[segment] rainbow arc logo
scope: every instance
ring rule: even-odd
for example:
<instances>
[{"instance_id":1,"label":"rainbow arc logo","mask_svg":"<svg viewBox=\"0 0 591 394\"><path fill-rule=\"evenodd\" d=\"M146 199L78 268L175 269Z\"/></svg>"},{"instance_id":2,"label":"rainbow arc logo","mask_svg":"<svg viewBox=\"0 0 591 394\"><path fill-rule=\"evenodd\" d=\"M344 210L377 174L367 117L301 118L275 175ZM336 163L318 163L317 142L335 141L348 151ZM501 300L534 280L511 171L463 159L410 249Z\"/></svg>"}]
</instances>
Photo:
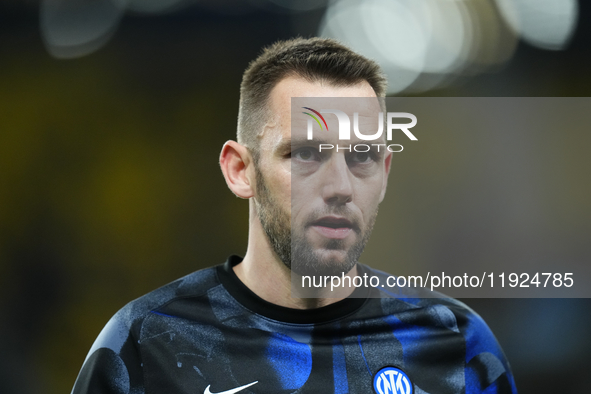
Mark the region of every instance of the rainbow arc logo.
<instances>
[{"instance_id":1,"label":"rainbow arc logo","mask_svg":"<svg viewBox=\"0 0 591 394\"><path fill-rule=\"evenodd\" d=\"M322 120L325 126L327 131L328 131L328 127L326 122L323 116L317 111L311 108L307 107L301 107L303 108L311 111L320 117ZM313 118L319 125L321 129L322 130L323 130L322 125L317 117L307 112L302 112L305 114Z\"/></svg>"}]
</instances>

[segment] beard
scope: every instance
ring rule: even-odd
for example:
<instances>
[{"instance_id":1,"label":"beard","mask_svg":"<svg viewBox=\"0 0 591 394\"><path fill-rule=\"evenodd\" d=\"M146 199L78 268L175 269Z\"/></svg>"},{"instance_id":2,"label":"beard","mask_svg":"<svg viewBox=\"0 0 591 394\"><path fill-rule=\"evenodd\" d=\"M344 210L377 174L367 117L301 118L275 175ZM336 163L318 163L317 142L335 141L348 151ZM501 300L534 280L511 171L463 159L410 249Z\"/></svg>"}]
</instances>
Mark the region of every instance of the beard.
<instances>
[{"instance_id":1,"label":"beard","mask_svg":"<svg viewBox=\"0 0 591 394\"><path fill-rule=\"evenodd\" d=\"M259 219L265 233L275 253L284 264L293 272L301 276L307 275L312 276L324 275L334 276L348 273L355 265L363 251L373 229L378 211L377 206L366 227L361 230L357 220L351 220L354 224L353 229L357 234L359 240L347 250L345 257L342 261L322 255L321 251L315 250L305 236L306 225L301 229L291 228L291 214L282 209L270 191L260 170L255 163L257 197L255 203ZM306 222L311 224L314 218L319 218L326 215L337 215L351 218L351 211L344 206L328 206L324 209L314 211ZM345 241L340 239L331 239L322 248L326 250L345 251Z\"/></svg>"}]
</instances>

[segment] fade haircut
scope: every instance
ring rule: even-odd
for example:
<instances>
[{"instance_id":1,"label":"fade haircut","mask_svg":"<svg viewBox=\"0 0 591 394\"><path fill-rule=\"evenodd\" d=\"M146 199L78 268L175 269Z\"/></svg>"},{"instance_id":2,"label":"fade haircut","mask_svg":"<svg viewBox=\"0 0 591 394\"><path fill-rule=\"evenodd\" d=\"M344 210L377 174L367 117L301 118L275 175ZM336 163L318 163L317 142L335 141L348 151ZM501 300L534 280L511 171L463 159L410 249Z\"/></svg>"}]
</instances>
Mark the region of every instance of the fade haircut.
<instances>
[{"instance_id":1,"label":"fade haircut","mask_svg":"<svg viewBox=\"0 0 591 394\"><path fill-rule=\"evenodd\" d=\"M243 76L240 91L237 138L239 143L247 147L251 151L256 165L259 157L259 146L257 138L270 116L268 103L271 90L283 79L289 77L298 77L310 82L322 81L337 86L351 86L364 81L368 82L378 97L384 97L387 81L379 65L375 62L360 55L333 39L317 38L297 38L289 40L277 42L268 47L264 48L262 54L249 64Z\"/></svg>"}]
</instances>

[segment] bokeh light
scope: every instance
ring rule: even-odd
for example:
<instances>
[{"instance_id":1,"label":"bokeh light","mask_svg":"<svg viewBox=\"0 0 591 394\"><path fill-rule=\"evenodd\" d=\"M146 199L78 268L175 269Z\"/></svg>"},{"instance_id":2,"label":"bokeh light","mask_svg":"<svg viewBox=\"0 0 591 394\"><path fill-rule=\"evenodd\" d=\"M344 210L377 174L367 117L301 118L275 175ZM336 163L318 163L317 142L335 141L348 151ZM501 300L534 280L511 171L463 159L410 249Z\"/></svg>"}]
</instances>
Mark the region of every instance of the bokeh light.
<instances>
[{"instance_id":1,"label":"bokeh light","mask_svg":"<svg viewBox=\"0 0 591 394\"><path fill-rule=\"evenodd\" d=\"M109 0L84 1L78 0L42 0L40 6L40 28L46 47L50 54L58 58L75 58L89 54L106 44L115 32L124 11L123 4L117 1Z\"/></svg>"},{"instance_id":2,"label":"bokeh light","mask_svg":"<svg viewBox=\"0 0 591 394\"><path fill-rule=\"evenodd\" d=\"M338 0L329 5L318 35L335 38L349 44L361 53L376 60L386 69L390 82L388 93L393 94L409 91L414 92L423 91L445 85L459 74L486 71L486 67L509 59L515 47L515 38L502 32L503 27L488 3L483 1L441 0L410 1L402 0L372 0L368 1ZM504 40L499 40L499 35L505 35Z\"/></svg>"},{"instance_id":3,"label":"bokeh light","mask_svg":"<svg viewBox=\"0 0 591 394\"><path fill-rule=\"evenodd\" d=\"M574 0L495 0L505 20L514 31L521 36L524 41L532 45L543 49L556 50L564 49L570 40L578 21L578 2Z\"/></svg>"}]
</instances>

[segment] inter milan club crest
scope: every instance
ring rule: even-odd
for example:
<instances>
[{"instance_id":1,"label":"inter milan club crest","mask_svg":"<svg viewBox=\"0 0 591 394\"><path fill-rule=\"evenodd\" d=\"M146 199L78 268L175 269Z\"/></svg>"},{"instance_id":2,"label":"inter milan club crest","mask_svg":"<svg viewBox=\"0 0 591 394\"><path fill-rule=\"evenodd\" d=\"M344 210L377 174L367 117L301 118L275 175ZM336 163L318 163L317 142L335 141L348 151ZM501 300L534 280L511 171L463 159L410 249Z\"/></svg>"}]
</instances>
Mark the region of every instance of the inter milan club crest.
<instances>
[{"instance_id":1,"label":"inter milan club crest","mask_svg":"<svg viewBox=\"0 0 591 394\"><path fill-rule=\"evenodd\" d=\"M376 373L373 381L373 385L375 393L380 394L413 394L413 387L408 375L398 368L394 367L385 367Z\"/></svg>"}]
</instances>

